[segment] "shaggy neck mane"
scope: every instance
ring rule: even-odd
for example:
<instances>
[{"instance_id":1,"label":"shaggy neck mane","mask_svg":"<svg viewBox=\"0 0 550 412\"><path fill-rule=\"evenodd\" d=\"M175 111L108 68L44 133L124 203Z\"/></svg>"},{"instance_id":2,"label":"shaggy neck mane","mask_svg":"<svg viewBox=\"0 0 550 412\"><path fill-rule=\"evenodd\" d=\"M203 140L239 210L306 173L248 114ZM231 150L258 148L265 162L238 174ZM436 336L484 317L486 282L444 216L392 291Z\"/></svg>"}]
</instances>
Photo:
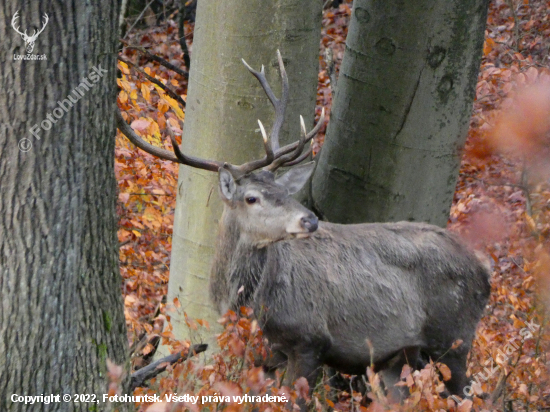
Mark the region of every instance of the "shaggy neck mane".
<instances>
[{"instance_id":1,"label":"shaggy neck mane","mask_svg":"<svg viewBox=\"0 0 550 412\"><path fill-rule=\"evenodd\" d=\"M221 220L215 257L211 274L210 289L211 297L220 312L224 313L229 309L236 311L242 306L252 306L254 293L259 282L265 265L268 247L258 248L248 241L242 235L238 226L224 209Z\"/></svg>"}]
</instances>

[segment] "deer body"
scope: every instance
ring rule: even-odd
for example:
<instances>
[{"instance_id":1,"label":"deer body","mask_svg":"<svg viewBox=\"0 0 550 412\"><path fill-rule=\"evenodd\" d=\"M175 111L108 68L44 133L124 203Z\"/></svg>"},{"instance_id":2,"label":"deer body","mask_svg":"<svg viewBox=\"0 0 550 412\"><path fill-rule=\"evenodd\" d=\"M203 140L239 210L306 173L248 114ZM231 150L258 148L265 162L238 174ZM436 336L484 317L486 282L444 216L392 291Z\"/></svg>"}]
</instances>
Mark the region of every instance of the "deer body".
<instances>
[{"instance_id":1,"label":"deer body","mask_svg":"<svg viewBox=\"0 0 550 412\"><path fill-rule=\"evenodd\" d=\"M452 380L446 384L451 392L459 393L466 383L466 357L490 291L488 271L471 252L446 230L428 224L404 222L345 225L319 222L315 231L304 229L287 237L279 229L313 215L287 194L282 186L263 172L261 176L248 176L237 181L233 197L229 199L221 192L226 203L220 226L220 235L211 278L211 297L220 313L243 306L252 306L261 317L262 330L269 341L288 358L292 378L306 376L313 386L320 366L326 364L343 373L362 375L373 362L380 370L394 365L394 373L387 373L387 379L395 384L404 362L415 363L420 352L432 359L447 363L452 372ZM264 211L253 213L249 210L263 204ZM457 340L465 342L455 350L450 349ZM250 195L256 199L253 205L245 204ZM279 219L273 222L269 215L278 215ZM408 358L398 360L402 352Z\"/></svg>"}]
</instances>

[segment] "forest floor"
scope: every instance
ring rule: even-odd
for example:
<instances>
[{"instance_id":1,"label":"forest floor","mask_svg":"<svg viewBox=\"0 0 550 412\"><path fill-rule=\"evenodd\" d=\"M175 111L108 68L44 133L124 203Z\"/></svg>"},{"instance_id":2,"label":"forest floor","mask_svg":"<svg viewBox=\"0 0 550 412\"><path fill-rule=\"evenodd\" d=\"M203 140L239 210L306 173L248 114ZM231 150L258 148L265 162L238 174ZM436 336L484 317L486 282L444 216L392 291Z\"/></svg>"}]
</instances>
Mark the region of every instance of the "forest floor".
<instances>
[{"instance_id":1,"label":"forest floor","mask_svg":"<svg viewBox=\"0 0 550 412\"><path fill-rule=\"evenodd\" d=\"M313 399L314 409L377 411L390 410L425 411L550 411L550 326L545 324L542 305L550 302L550 90L550 1L493 0L490 4L483 55L473 112L448 226L489 257L492 268L492 293L486 313L481 322L469 361L469 369L473 399L458 403L438 395L448 371L445 366L432 363L419 372L404 371L402 376L412 395L402 406L390 406L379 390L377 375L370 373L367 379L371 390L366 396L351 390L331 391L324 380L316 389ZM170 333L161 329L165 319L163 299L167 291L178 166L167 161L162 161L136 148L119 133L117 138L115 170L119 186L118 198L120 259L125 309L134 369L148 362L158 339L171 340ZM231 315L224 318L225 330L219 339L222 350L210 366L187 362L169 368L169 373L150 382L150 388L137 388L136 393L191 393L203 395L240 395L250 390L261 392L271 383L253 363L253 350L264 351L256 323L248 318ZM138 49L126 47L123 56L143 69L143 73L121 62L119 105L132 126L152 143L170 150L170 145L161 137L167 120L177 129L186 116L178 103L147 80L145 73L170 85L186 100L187 80L146 58ZM325 107L330 116L331 97L330 82L323 57L325 48L332 48L337 69L342 58L350 15L350 2L324 12L317 108ZM137 30L128 36L128 44L142 47L179 67L183 67L176 23L168 20L158 26ZM183 403L139 405L139 409L149 411L202 410L197 404ZM307 391L301 380L294 388L272 389L272 394L285 393L294 398ZM222 409L214 399L207 406L212 410L243 410L243 405L228 404ZM193 23L186 24L187 40L192 53ZM280 404L263 403L260 410L284 410ZM315 144L323 144L323 131Z\"/></svg>"}]
</instances>

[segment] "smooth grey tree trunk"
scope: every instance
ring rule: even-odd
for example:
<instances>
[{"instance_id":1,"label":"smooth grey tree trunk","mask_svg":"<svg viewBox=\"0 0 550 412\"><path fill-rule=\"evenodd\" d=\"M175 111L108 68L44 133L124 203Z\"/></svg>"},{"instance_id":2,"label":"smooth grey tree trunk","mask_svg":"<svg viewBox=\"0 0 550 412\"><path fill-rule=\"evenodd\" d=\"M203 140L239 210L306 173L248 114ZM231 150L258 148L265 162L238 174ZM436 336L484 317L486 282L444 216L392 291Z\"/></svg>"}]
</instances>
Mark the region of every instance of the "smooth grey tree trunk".
<instances>
[{"instance_id":1,"label":"smooth grey tree trunk","mask_svg":"<svg viewBox=\"0 0 550 412\"><path fill-rule=\"evenodd\" d=\"M121 280L118 269L117 219L115 210L116 186L113 161L115 138L113 109L116 99L116 47L118 36L117 22L120 6L117 1L111 0L29 2L9 0L0 3L0 146L0 411L103 411L111 409L102 403L41 402L30 405L10 401L13 394L26 396L91 394L101 400L108 391L106 359L127 367L127 336L121 294ZM18 28L29 33L42 26L44 14L49 15L49 21L37 40L32 54L46 55L47 60L14 60L14 54L25 54L25 43L9 23L19 9ZM37 123L39 139L28 131ZM130 410L134 405L118 405L118 411ZM70 107L66 101L70 95L76 102ZM80 84L81 96L74 89Z\"/></svg>"},{"instance_id":2,"label":"smooth grey tree trunk","mask_svg":"<svg viewBox=\"0 0 550 412\"><path fill-rule=\"evenodd\" d=\"M345 223L410 220L423 221L445 226L454 192L462 147L467 133L479 68L487 11L487 0L389 1L355 0L343 59L326 139L313 180L312 193L314 208L325 220Z\"/></svg>"},{"instance_id":3,"label":"smooth grey tree trunk","mask_svg":"<svg viewBox=\"0 0 550 412\"><path fill-rule=\"evenodd\" d=\"M278 69L276 50L280 49L288 74L290 85L290 101L281 138L282 142L299 139L299 115L303 114L307 125L312 125L315 105L322 3L318 0L277 0L268 2L261 0L236 1L200 0L198 6L193 48L182 149L187 153L207 158L213 158L237 164L265 155L257 121L260 118L269 132L275 113L259 84L240 61L243 57L256 71L264 64L266 75L276 95L280 97L281 84ZM177 297L183 306L172 318L175 336L181 338L189 336L189 330L181 316L184 310L190 318L206 319L214 328L219 315L214 311L208 296L209 277L222 207L218 195L216 173L181 166L179 171L178 194L175 217L168 299L170 303Z\"/></svg>"}]
</instances>

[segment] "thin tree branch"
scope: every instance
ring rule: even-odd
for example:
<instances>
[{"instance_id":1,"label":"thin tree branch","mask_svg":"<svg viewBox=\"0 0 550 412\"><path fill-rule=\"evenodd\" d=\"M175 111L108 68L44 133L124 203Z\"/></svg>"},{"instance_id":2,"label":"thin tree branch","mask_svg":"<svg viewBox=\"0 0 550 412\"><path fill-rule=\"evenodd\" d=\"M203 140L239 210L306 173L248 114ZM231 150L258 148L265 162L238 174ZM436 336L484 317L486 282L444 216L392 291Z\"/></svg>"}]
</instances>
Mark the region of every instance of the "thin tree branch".
<instances>
[{"instance_id":1,"label":"thin tree branch","mask_svg":"<svg viewBox=\"0 0 550 412\"><path fill-rule=\"evenodd\" d=\"M521 178L520 179L526 201L526 208L528 215L532 217L533 212L532 209L532 205L531 200L528 179L529 181L528 176L527 163L525 157L523 157L522 162Z\"/></svg>"},{"instance_id":2,"label":"thin tree branch","mask_svg":"<svg viewBox=\"0 0 550 412\"><path fill-rule=\"evenodd\" d=\"M497 384L494 390L490 396L490 400L491 404L494 404L502 395L503 394L507 379L511 373L511 372L507 374L503 371L502 371L497 382Z\"/></svg>"},{"instance_id":3,"label":"thin tree branch","mask_svg":"<svg viewBox=\"0 0 550 412\"><path fill-rule=\"evenodd\" d=\"M511 183L503 182L487 182L483 179L473 176L464 175L466 179L467 178L479 181L487 186L505 186L514 187L519 189L523 191L526 199L526 213L530 216L532 216L532 209L530 197L530 192L526 182L524 182L524 170L522 170L522 174L521 179L522 183L520 184Z\"/></svg>"},{"instance_id":4,"label":"thin tree branch","mask_svg":"<svg viewBox=\"0 0 550 412\"><path fill-rule=\"evenodd\" d=\"M134 49L145 55L148 58L157 62L163 66L188 79L189 73L175 66L163 58L151 53L143 47L139 46L135 46L128 44L128 42L122 39L120 41L129 49Z\"/></svg>"},{"instance_id":5,"label":"thin tree branch","mask_svg":"<svg viewBox=\"0 0 550 412\"><path fill-rule=\"evenodd\" d=\"M185 29L184 22L186 15L186 10L185 6L186 0L180 0L180 4L178 20L178 27L179 41L181 49L182 49L184 62L188 70L190 70L190 59L189 52L185 37Z\"/></svg>"},{"instance_id":6,"label":"thin tree branch","mask_svg":"<svg viewBox=\"0 0 550 412\"><path fill-rule=\"evenodd\" d=\"M186 106L186 102L172 89L155 78L146 73L146 72L130 61L121 56L118 56L118 60L123 62L130 66L134 67L134 68L151 82L163 89L168 95L176 100L184 107Z\"/></svg>"},{"instance_id":7,"label":"thin tree branch","mask_svg":"<svg viewBox=\"0 0 550 412\"><path fill-rule=\"evenodd\" d=\"M519 28L519 21L516 10L513 0L506 0L506 2L512 14L512 16L514 20L514 28L515 46L514 48L517 53L519 50L520 39Z\"/></svg>"},{"instance_id":8,"label":"thin tree branch","mask_svg":"<svg viewBox=\"0 0 550 412\"><path fill-rule=\"evenodd\" d=\"M152 4L155 0L151 0L142 11L132 25L128 30L125 35L124 38L126 38L131 31L135 26L141 19L146 11Z\"/></svg>"},{"instance_id":9,"label":"thin tree branch","mask_svg":"<svg viewBox=\"0 0 550 412\"><path fill-rule=\"evenodd\" d=\"M130 391L132 391L138 387L143 386L147 380L149 380L166 370L167 366L187 359L190 357L205 351L209 345L206 344L196 344L191 347L186 355L184 355L180 352L170 355L150 364L147 366L138 370L131 375Z\"/></svg>"}]
</instances>

